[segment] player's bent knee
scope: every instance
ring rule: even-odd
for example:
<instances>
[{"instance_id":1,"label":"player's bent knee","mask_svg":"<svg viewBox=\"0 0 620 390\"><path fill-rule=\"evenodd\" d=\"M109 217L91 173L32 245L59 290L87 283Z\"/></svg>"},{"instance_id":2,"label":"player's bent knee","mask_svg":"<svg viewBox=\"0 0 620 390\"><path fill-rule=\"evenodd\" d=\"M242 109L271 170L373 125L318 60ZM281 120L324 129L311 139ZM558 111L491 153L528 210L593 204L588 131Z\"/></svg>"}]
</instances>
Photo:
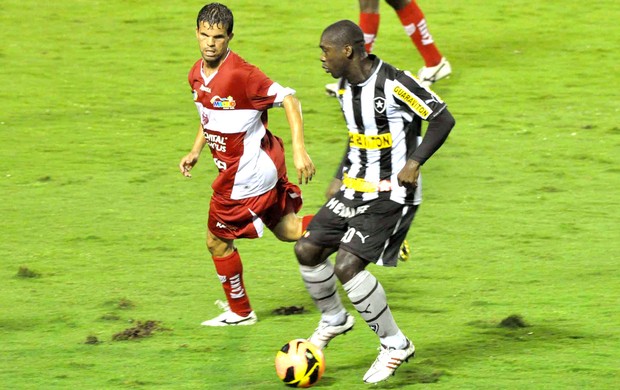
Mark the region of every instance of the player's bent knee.
<instances>
[{"instance_id":1,"label":"player's bent knee","mask_svg":"<svg viewBox=\"0 0 620 390\"><path fill-rule=\"evenodd\" d=\"M340 250L336 258L336 262L334 266L334 272L342 284L346 283L355 277L359 273L365 269L367 262L363 260L357 256L349 252L347 252Z\"/></svg>"},{"instance_id":2,"label":"player's bent knee","mask_svg":"<svg viewBox=\"0 0 620 390\"><path fill-rule=\"evenodd\" d=\"M321 257L320 255L323 249L302 237L296 243L294 249L299 264L309 266L315 266L321 263Z\"/></svg>"}]
</instances>

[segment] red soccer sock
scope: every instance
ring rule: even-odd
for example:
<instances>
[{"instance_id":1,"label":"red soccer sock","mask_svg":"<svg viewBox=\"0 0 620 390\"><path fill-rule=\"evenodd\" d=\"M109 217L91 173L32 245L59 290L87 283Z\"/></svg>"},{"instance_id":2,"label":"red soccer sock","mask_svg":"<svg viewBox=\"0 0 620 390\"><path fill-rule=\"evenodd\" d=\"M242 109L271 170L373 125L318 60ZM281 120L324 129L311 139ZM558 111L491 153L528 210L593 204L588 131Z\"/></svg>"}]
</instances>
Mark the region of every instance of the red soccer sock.
<instances>
[{"instance_id":1,"label":"red soccer sock","mask_svg":"<svg viewBox=\"0 0 620 390\"><path fill-rule=\"evenodd\" d=\"M435 45L426 23L424 15L416 3L412 0L409 4L396 12L406 32L414 43L425 62L425 66L429 67L438 65L440 63L442 56Z\"/></svg>"},{"instance_id":2,"label":"red soccer sock","mask_svg":"<svg viewBox=\"0 0 620 390\"><path fill-rule=\"evenodd\" d=\"M315 215L306 215L302 217L302 235L307 229L307 227L311 221L314 216Z\"/></svg>"},{"instance_id":3,"label":"red soccer sock","mask_svg":"<svg viewBox=\"0 0 620 390\"><path fill-rule=\"evenodd\" d=\"M374 42L378 33L379 24L380 18L380 14L368 13L364 13L360 12L359 26L362 30L364 34L365 48L368 53L371 53L374 45Z\"/></svg>"},{"instance_id":4,"label":"red soccer sock","mask_svg":"<svg viewBox=\"0 0 620 390\"><path fill-rule=\"evenodd\" d=\"M250 314L252 310L248 297L245 291L245 287L243 281L243 268L241 259L236 249L233 253L225 257L213 257L213 261L218 275L222 284L228 303L232 312L244 317Z\"/></svg>"}]
</instances>

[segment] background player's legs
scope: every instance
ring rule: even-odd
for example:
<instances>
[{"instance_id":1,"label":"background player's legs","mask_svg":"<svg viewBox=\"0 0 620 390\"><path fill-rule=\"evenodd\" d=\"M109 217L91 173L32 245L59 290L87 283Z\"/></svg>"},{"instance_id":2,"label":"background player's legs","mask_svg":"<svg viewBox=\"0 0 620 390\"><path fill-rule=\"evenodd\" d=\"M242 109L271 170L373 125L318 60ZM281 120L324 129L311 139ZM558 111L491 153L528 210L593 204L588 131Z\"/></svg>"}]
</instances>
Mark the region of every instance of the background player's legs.
<instances>
[{"instance_id":1,"label":"background player's legs","mask_svg":"<svg viewBox=\"0 0 620 390\"><path fill-rule=\"evenodd\" d=\"M379 0L360 0L359 3L360 8L359 25L364 34L365 48L368 53L371 53L373 48L374 42L378 33L380 20L379 7Z\"/></svg>"},{"instance_id":2,"label":"background player's legs","mask_svg":"<svg viewBox=\"0 0 620 390\"><path fill-rule=\"evenodd\" d=\"M404 0L388 0L388 2L395 10L406 32L409 36L424 60L425 66L430 67L438 65L443 58L436 46L427 26L425 17L422 11L414 1Z\"/></svg>"},{"instance_id":3,"label":"background player's legs","mask_svg":"<svg viewBox=\"0 0 620 390\"><path fill-rule=\"evenodd\" d=\"M430 33L423 13L414 0L388 0L388 2L395 10L406 32L409 36L424 60L425 66L419 70L417 75L422 85L427 87L439 80L448 77L451 73L451 66L445 57L443 57L437 48Z\"/></svg>"}]
</instances>

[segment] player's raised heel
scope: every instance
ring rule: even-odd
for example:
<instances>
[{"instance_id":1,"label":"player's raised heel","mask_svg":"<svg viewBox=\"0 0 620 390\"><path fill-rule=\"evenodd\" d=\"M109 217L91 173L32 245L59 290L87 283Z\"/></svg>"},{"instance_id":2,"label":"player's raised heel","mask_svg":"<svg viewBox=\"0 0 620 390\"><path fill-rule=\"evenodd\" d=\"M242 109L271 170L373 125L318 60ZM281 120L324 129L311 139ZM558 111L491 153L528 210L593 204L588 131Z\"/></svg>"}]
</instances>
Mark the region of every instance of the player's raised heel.
<instances>
[{"instance_id":1,"label":"player's raised heel","mask_svg":"<svg viewBox=\"0 0 620 390\"><path fill-rule=\"evenodd\" d=\"M330 325L329 323L322 321L319 322L318 326L308 340L315 345L321 349L325 348L332 339L339 335L344 334L351 330L355 323L355 318L348 313L346 313L346 317L344 322L339 325Z\"/></svg>"}]
</instances>

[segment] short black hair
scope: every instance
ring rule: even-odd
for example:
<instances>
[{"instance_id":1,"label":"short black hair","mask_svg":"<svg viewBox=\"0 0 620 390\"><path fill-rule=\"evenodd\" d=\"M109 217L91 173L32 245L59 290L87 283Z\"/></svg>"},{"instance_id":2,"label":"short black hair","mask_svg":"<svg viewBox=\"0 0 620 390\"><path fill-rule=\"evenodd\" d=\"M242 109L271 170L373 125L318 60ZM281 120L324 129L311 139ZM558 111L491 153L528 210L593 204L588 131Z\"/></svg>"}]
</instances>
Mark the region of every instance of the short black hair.
<instances>
[{"instance_id":1,"label":"short black hair","mask_svg":"<svg viewBox=\"0 0 620 390\"><path fill-rule=\"evenodd\" d=\"M203 21L213 26L219 25L227 30L228 36L233 32L234 20L232 12L229 8L222 4L218 3L209 3L200 10L198 14L196 23L198 29Z\"/></svg>"},{"instance_id":2,"label":"short black hair","mask_svg":"<svg viewBox=\"0 0 620 390\"><path fill-rule=\"evenodd\" d=\"M357 53L358 52L365 51L364 46L364 35L360 27L355 23L349 20L341 20L328 26L323 32L322 36L333 43L340 46L351 45Z\"/></svg>"}]
</instances>

